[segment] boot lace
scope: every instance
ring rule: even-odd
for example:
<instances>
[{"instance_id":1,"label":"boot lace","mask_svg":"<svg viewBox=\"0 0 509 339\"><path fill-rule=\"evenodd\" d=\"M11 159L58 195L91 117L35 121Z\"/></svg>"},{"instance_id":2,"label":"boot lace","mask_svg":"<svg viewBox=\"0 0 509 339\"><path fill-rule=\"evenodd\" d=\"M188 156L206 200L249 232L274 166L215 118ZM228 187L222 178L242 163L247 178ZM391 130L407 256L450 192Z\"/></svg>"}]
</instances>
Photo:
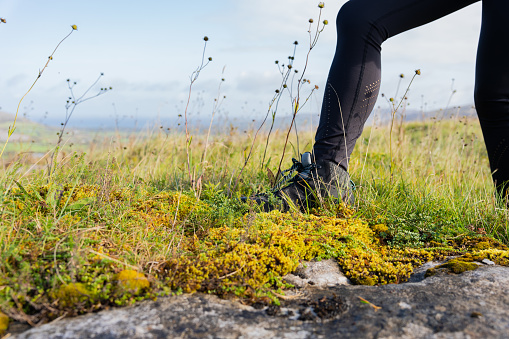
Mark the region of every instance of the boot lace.
<instances>
[{"instance_id":1,"label":"boot lace","mask_svg":"<svg viewBox=\"0 0 509 339\"><path fill-rule=\"evenodd\" d=\"M312 170L316 169L317 165L311 161L311 153L307 152L301 155L302 162L300 162L294 158L292 158L293 165L288 169L281 172L281 178L275 185L272 190L272 193L276 193L278 191L294 177L294 173L297 172L299 178L304 179L310 178L312 174ZM352 191L355 191L357 187L353 180L350 180L350 184Z\"/></svg>"},{"instance_id":2,"label":"boot lace","mask_svg":"<svg viewBox=\"0 0 509 339\"><path fill-rule=\"evenodd\" d=\"M311 176L311 171L317 168L316 164L311 162L305 158L305 155L302 155L303 160L304 161L300 162L294 158L292 158L293 165L288 169L281 172L281 178L275 185L272 190L272 193L279 191L284 185L292 179L295 172L297 172L299 177L302 179L306 179Z\"/></svg>"}]
</instances>

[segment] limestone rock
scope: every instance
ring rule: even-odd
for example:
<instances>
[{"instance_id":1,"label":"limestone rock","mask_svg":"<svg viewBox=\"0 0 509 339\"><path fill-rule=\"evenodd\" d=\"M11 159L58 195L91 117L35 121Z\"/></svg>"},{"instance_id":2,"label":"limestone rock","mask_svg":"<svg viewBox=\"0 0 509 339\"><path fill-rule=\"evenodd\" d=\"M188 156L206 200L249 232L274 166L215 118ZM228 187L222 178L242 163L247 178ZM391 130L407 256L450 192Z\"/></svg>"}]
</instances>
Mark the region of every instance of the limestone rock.
<instances>
[{"instance_id":1,"label":"limestone rock","mask_svg":"<svg viewBox=\"0 0 509 339\"><path fill-rule=\"evenodd\" d=\"M222 300L214 296L197 294L163 298L155 302L146 301L134 306L91 314L71 319L65 319L30 330L13 337L26 339L65 338L276 338L424 338L428 339L449 338L507 338L509 331L509 267L482 265L478 269L458 274L439 274L418 282L380 286L356 286L340 285L324 288L310 287L300 290L302 296L298 298L284 298L280 306L256 307L246 306L234 301Z\"/></svg>"},{"instance_id":2,"label":"limestone rock","mask_svg":"<svg viewBox=\"0 0 509 339\"><path fill-rule=\"evenodd\" d=\"M488 259L483 259L482 262L483 264L490 265L495 265L495 262L492 261Z\"/></svg>"},{"instance_id":3,"label":"limestone rock","mask_svg":"<svg viewBox=\"0 0 509 339\"><path fill-rule=\"evenodd\" d=\"M351 283L347 277L342 273L336 261L332 259L327 260L306 262L300 265L293 274L290 274L284 277L287 282L292 284L299 288L305 287L309 284L317 287L324 288L339 285L350 285Z\"/></svg>"}]
</instances>

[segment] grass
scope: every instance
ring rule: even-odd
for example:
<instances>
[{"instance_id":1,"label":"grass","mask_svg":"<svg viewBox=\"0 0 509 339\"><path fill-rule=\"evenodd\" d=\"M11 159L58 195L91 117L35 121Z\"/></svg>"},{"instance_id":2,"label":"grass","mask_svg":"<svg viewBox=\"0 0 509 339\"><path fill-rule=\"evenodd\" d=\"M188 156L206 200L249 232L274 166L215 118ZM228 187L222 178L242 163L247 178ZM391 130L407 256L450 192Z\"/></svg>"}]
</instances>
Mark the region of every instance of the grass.
<instances>
[{"instance_id":1,"label":"grass","mask_svg":"<svg viewBox=\"0 0 509 339\"><path fill-rule=\"evenodd\" d=\"M63 316L71 316L165 295L197 291L241 298L248 302L278 303L278 297L289 287L282 278L303 260L335 258L351 280L358 284L372 285L404 282L415 267L428 260L454 254L480 260L486 258L508 265L508 242L507 209L494 198L487 157L477 121L465 119L405 123L394 128L392 170L389 149L389 126L373 126L366 129L359 140L352 159L350 172L357 185L355 206L327 205L304 214L297 211L262 213L252 204L241 203L239 197L270 188L267 168L276 171L279 161L278 156L287 134L283 131L273 131L265 164L261 164L265 141L255 143L255 148L236 189L232 190L252 141L253 130L246 133L231 132L210 136L207 155L203 156L207 136L195 134L189 146L191 173L196 180L193 189L188 175L185 133L155 129L150 139L133 136L122 143L104 143L91 145L87 153L67 153L50 176L44 167L14 161L0 172L1 223L0 230L0 308L12 319L35 325ZM301 132L300 149L310 149L312 132ZM283 163L289 165L292 154L287 154Z\"/></svg>"}]
</instances>

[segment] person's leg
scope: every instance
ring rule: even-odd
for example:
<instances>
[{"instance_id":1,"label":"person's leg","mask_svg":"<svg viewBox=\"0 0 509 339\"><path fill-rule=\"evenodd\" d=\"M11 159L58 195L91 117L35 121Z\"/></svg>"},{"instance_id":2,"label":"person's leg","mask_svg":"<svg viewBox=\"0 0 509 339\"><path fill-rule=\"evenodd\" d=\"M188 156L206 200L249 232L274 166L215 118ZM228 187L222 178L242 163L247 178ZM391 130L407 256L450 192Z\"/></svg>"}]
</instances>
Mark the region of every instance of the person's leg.
<instances>
[{"instance_id":1,"label":"person's leg","mask_svg":"<svg viewBox=\"0 0 509 339\"><path fill-rule=\"evenodd\" d=\"M483 9L481 33L477 58L475 96L475 102L487 149L494 180L499 192L504 198L508 187L503 187L509 179L509 27L507 23L507 16L509 12L509 0L483 0Z\"/></svg>"},{"instance_id":2,"label":"person's leg","mask_svg":"<svg viewBox=\"0 0 509 339\"><path fill-rule=\"evenodd\" d=\"M380 86L381 62L380 54L382 42L391 37L405 31L430 22L478 1L478 0L350 0L341 9L337 18L337 30L338 38L336 52L326 84L319 125L317 130L313 152L315 159L333 161L348 170L348 162L356 141L361 134L365 123L375 104ZM504 2L509 0L487 0L487 2ZM501 16L509 12L500 10Z\"/></svg>"}]
</instances>

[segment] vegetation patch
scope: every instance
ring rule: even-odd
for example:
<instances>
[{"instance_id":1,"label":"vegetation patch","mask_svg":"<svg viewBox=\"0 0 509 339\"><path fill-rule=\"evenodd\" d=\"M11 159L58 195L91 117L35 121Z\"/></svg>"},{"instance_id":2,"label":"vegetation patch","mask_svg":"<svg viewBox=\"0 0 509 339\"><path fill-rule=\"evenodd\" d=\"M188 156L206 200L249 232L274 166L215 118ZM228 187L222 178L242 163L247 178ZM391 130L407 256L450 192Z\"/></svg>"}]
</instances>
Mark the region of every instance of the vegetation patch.
<instances>
[{"instance_id":1,"label":"vegetation patch","mask_svg":"<svg viewBox=\"0 0 509 339\"><path fill-rule=\"evenodd\" d=\"M456 138L464 145L465 138L475 132L471 126L443 124L445 142L429 138L425 157L418 153L426 133L442 134L442 127L426 123L427 128L415 130L400 126L398 147L391 160L383 136L387 131L366 130L349 165L353 180L357 183L356 204L353 209L328 203L305 214L296 211L263 213L253 204L241 202L240 197L271 188L267 169L276 174L279 159L262 159L263 148L253 150L261 159L248 163L241 176L232 169L244 167L245 159L240 156L252 143L248 133L240 134L234 131L207 142L205 137L195 136L190 147L190 163L194 165L190 182L184 134L160 132L151 138L131 142L118 139L119 147L107 152L100 147L88 154L71 153L54 165L50 175L46 168L36 170L20 162L6 167L0 174L0 308L10 319L36 325L64 316L73 316L179 293L205 292L231 298L241 298L246 303L277 305L279 296L291 287L282 279L303 261L334 258L354 284L375 285L406 282L415 267L431 260L441 260L454 255L464 268L488 258L497 264L509 266L507 210L493 198L490 177L474 170L488 166L486 156L477 145L460 158L450 152L448 157L435 150L453 146ZM267 154L277 154L284 139L274 137L268 147ZM374 157L365 156L368 146ZM290 154L283 162L288 163L295 154ZM423 134L415 138L408 134L417 132Z\"/></svg>"},{"instance_id":2,"label":"vegetation patch","mask_svg":"<svg viewBox=\"0 0 509 339\"><path fill-rule=\"evenodd\" d=\"M35 324L66 315L76 315L115 306L126 305L143 299L178 293L202 292L242 298L247 302L278 303L277 296L293 286L285 284L283 276L295 270L302 260L335 258L345 273L355 284L374 285L405 282L415 267L427 261L457 255L462 257L445 265L456 274L477 265L471 262L487 258L501 265L508 265L509 253L506 246L491 238L465 236L453 239L444 244L436 241L420 248L387 246L386 239L390 228L384 224L371 225L344 206L337 206L335 210L313 210L311 214L274 212L258 214L248 205L227 197L216 186L205 189L199 199L191 192L155 191L146 186L111 190L105 195L100 186L76 183L63 185L26 186L18 185L4 194L3 207L4 215L11 216L10 242L4 244L0 269L0 303L2 310L12 318Z\"/></svg>"}]
</instances>

